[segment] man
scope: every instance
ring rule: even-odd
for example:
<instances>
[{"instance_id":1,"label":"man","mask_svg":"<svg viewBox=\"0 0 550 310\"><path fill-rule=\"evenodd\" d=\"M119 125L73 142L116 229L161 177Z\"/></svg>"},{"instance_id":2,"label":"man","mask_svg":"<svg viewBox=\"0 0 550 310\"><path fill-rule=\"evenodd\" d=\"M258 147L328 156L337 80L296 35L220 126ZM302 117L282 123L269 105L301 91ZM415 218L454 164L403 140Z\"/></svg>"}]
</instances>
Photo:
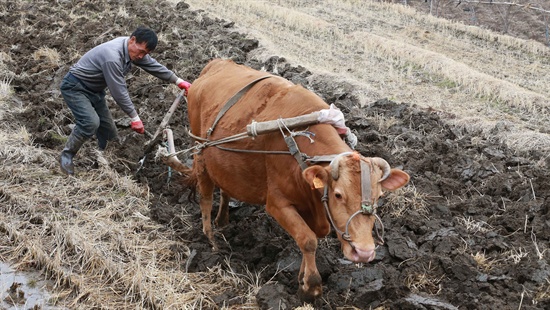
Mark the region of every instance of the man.
<instances>
[{"instance_id":1,"label":"man","mask_svg":"<svg viewBox=\"0 0 550 310\"><path fill-rule=\"evenodd\" d=\"M162 80L175 84L181 89L185 89L185 96L191 84L178 77L175 73L159 63L148 54L156 48L158 40L156 33L151 29L144 27L139 27L128 37L120 37L97 46L89 51L75 64L69 69L60 86L61 94L74 116L76 125L73 129L64 148L61 153L60 160L61 171L69 175L74 175L73 158L86 140L95 135L97 139L99 150L104 150L109 140L117 139L118 134L113 119L105 100L105 91L107 87L119 107L131 118L131 129L141 134L145 132L143 124L130 98L125 80L125 76L130 72L133 64Z\"/></svg>"}]
</instances>

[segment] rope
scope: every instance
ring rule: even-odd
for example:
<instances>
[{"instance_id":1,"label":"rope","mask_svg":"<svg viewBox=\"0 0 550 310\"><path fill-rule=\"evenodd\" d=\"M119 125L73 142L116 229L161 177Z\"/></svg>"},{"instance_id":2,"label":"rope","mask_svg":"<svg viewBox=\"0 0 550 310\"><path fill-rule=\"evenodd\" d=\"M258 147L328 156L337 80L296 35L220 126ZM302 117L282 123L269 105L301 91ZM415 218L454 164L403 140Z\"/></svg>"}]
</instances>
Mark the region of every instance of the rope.
<instances>
[{"instance_id":1,"label":"rope","mask_svg":"<svg viewBox=\"0 0 550 310\"><path fill-rule=\"evenodd\" d=\"M279 127L279 129L282 135L286 138L286 136L284 132L283 131L283 127L285 128L287 132L291 134L292 133L281 118L277 119L277 120Z\"/></svg>"},{"instance_id":2,"label":"rope","mask_svg":"<svg viewBox=\"0 0 550 310\"><path fill-rule=\"evenodd\" d=\"M238 149L228 148L220 146L216 146L217 148L222 150L235 152L246 153L255 153L264 154L283 155L290 155L292 154L288 151L274 151L258 150L254 150Z\"/></svg>"},{"instance_id":3,"label":"rope","mask_svg":"<svg viewBox=\"0 0 550 310\"><path fill-rule=\"evenodd\" d=\"M233 142L249 137L251 137L248 132L244 132L227 137L216 140L211 140L194 135L190 130L187 131L188 135L197 141L203 141L190 148L179 151L169 155L170 156L175 156L179 154L186 153L192 150L196 150L197 153L203 149L210 146L215 146L219 149L229 151L243 153L270 154L277 155L294 155L289 151L276 151L256 150L238 149L230 148L219 146L221 144ZM279 119L279 128L283 137L287 137L283 131L283 127L292 136L297 135L288 128L285 124L282 119ZM251 134L253 138L257 136L256 126L256 122L252 122L251 127Z\"/></svg>"},{"instance_id":4,"label":"rope","mask_svg":"<svg viewBox=\"0 0 550 310\"><path fill-rule=\"evenodd\" d=\"M253 136L251 137L256 137L258 136L257 129L257 123L256 121L252 121L252 124L251 122L249 129L250 127L250 134Z\"/></svg>"},{"instance_id":5,"label":"rope","mask_svg":"<svg viewBox=\"0 0 550 310\"><path fill-rule=\"evenodd\" d=\"M202 143L198 143L194 146L190 148L175 152L167 156L175 156L183 153L187 153L194 150L198 153L203 149L210 146L216 146L220 144L228 143L237 141L248 137L247 132L238 134L228 137L217 140L210 140L194 136L189 131L188 134L196 140L206 141Z\"/></svg>"}]
</instances>

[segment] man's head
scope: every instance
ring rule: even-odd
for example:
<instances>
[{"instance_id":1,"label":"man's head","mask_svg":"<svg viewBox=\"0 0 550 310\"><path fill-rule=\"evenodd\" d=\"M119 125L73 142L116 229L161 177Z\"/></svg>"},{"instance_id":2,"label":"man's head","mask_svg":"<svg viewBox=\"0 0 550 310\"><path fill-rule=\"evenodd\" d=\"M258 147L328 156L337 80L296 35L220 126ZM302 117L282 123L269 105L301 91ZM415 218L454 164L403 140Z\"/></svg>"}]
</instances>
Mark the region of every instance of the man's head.
<instances>
[{"instance_id":1,"label":"man's head","mask_svg":"<svg viewBox=\"0 0 550 310\"><path fill-rule=\"evenodd\" d=\"M158 43L158 39L156 33L152 30L146 27L140 26L132 33L128 42L128 49L131 60L140 60L155 49Z\"/></svg>"}]
</instances>

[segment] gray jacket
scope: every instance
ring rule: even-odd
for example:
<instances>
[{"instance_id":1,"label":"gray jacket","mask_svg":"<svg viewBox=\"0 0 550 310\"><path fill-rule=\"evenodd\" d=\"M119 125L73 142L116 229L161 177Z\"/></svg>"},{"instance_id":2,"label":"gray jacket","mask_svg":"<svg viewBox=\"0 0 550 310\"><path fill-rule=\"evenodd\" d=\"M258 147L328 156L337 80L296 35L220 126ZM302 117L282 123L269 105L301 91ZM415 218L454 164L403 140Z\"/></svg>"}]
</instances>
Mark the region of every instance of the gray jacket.
<instances>
[{"instance_id":1,"label":"gray jacket","mask_svg":"<svg viewBox=\"0 0 550 310\"><path fill-rule=\"evenodd\" d=\"M128 93L125 77L130 71L133 63L152 75L160 79L174 84L177 78L174 72L159 63L153 58L147 55L138 61L131 61L128 52L128 43L129 37L120 37L99 45L89 51L76 63L69 70L72 74L82 81L84 85L93 91L101 92L108 88L115 101L128 116L133 117L138 115Z\"/></svg>"}]
</instances>

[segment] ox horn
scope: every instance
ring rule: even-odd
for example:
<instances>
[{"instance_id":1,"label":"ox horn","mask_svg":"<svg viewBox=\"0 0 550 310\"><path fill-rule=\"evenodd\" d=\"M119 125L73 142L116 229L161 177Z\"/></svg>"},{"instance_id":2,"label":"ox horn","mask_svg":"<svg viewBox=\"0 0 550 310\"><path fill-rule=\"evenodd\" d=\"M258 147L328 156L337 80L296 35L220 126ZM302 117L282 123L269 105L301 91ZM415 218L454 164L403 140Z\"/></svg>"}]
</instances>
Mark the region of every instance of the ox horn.
<instances>
[{"instance_id":1,"label":"ox horn","mask_svg":"<svg viewBox=\"0 0 550 310\"><path fill-rule=\"evenodd\" d=\"M330 165L332 178L335 180L338 180L339 176L339 162L341 158L341 157L353 154L353 152L345 152L340 154L339 154L331 161Z\"/></svg>"},{"instance_id":2,"label":"ox horn","mask_svg":"<svg viewBox=\"0 0 550 310\"><path fill-rule=\"evenodd\" d=\"M382 177L379 182L380 182L386 179L390 174L391 168L388 162L385 160L379 157L375 157L371 158L371 160L373 163L377 165L382 169L383 173Z\"/></svg>"}]
</instances>

